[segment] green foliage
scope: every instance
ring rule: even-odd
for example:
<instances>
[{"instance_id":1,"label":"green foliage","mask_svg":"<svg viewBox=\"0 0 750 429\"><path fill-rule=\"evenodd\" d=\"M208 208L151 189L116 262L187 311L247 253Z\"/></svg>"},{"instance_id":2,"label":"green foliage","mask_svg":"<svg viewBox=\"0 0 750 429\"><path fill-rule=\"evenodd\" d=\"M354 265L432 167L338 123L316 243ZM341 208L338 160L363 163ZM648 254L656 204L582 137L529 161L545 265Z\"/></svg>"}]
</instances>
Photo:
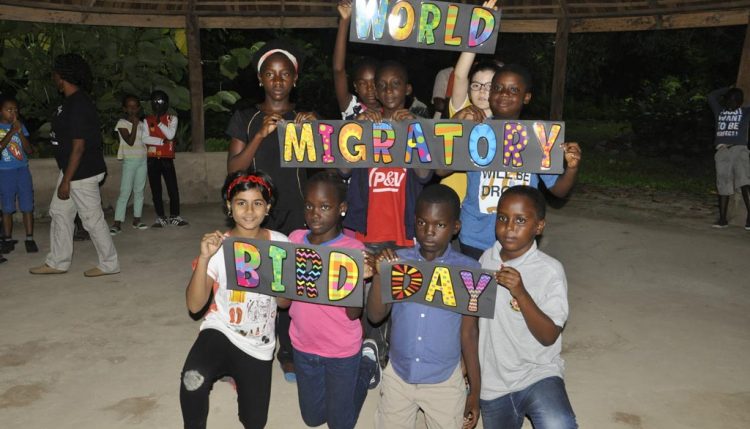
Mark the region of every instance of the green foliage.
<instances>
[{"instance_id":1,"label":"green foliage","mask_svg":"<svg viewBox=\"0 0 750 429\"><path fill-rule=\"evenodd\" d=\"M708 114L705 96L696 93L688 79L668 75L656 82L644 81L641 90L633 97L625 98L626 111L636 138L638 152L656 155L667 155L675 153L688 154L704 154L711 146L712 115Z\"/></svg>"},{"instance_id":2,"label":"green foliage","mask_svg":"<svg viewBox=\"0 0 750 429\"><path fill-rule=\"evenodd\" d=\"M171 105L178 110L190 109L189 89L184 85L186 74L187 59L178 50L173 40L173 30L159 29L142 29L119 27L98 27L19 23L4 20L0 25L0 32L5 35L2 46L2 60L0 64L4 78L3 85L14 91L21 104L25 116L49 121L50 114L61 100L51 80L52 63L55 56L62 53L75 52L83 56L90 64L93 76L92 94L100 114L103 126L108 129L111 122L121 114L121 96L129 92L145 100L151 91L158 89L164 90L170 97Z\"/></svg>"},{"instance_id":3,"label":"green foliage","mask_svg":"<svg viewBox=\"0 0 750 429\"><path fill-rule=\"evenodd\" d=\"M229 145L230 141L224 138L207 138L205 142L205 152L224 152L228 150Z\"/></svg>"}]
</instances>

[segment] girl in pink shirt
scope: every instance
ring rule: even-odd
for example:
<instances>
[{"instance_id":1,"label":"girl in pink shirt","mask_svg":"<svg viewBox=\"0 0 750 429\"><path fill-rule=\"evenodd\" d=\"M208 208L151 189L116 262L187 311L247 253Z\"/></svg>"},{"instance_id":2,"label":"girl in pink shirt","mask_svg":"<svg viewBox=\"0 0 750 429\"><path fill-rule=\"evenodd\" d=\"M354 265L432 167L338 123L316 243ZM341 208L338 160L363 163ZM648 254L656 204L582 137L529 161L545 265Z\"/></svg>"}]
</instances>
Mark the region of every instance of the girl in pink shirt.
<instances>
[{"instance_id":1,"label":"girl in pink shirt","mask_svg":"<svg viewBox=\"0 0 750 429\"><path fill-rule=\"evenodd\" d=\"M279 307L291 305L290 312L291 320L290 335L294 353L294 360L300 408L304 422L311 427L327 423L330 429L352 429L355 425L371 379L379 367L376 362L377 350L373 341L362 343L361 307L343 307L278 299ZM365 249L361 242L342 233L341 221L346 212L346 185L336 173L321 172L309 179L304 191L304 217L309 230L295 230L289 236L291 242L358 249ZM365 269L365 278L372 275L370 267Z\"/></svg>"}]
</instances>

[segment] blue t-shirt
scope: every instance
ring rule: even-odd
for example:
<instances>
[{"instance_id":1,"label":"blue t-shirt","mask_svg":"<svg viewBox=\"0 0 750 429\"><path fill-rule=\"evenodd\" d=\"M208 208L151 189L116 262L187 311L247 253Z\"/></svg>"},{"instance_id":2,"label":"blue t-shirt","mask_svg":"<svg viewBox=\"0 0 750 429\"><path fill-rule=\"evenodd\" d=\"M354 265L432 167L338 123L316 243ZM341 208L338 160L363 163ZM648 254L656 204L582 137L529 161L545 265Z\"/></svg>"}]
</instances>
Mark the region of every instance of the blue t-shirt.
<instances>
[{"instance_id":1,"label":"blue t-shirt","mask_svg":"<svg viewBox=\"0 0 750 429\"><path fill-rule=\"evenodd\" d=\"M400 302L392 304L391 321L392 326L389 356L395 373L404 381L411 384L436 384L447 380L458 366L461 355L461 327L462 315L451 311L418 303ZM480 263L448 246L445 253L432 261L450 265L478 268ZM413 248L397 250L398 258L423 261L418 244Z\"/></svg>"},{"instance_id":2,"label":"blue t-shirt","mask_svg":"<svg viewBox=\"0 0 750 429\"><path fill-rule=\"evenodd\" d=\"M497 205L503 191L513 186L524 185L535 187L539 186L540 178L548 189L556 183L559 175L537 174L532 173L493 171L484 170L468 172L467 191L461 210L461 221L462 225L459 235L460 241L466 245L483 250L492 247L496 240L494 229Z\"/></svg>"},{"instance_id":3,"label":"blue t-shirt","mask_svg":"<svg viewBox=\"0 0 750 429\"><path fill-rule=\"evenodd\" d=\"M9 143L0 155L0 169L14 169L26 166L28 166L28 159L23 147L21 140L18 135L14 135ZM4 138L11 129L12 124L0 123L0 140ZM25 126L22 123L21 130L24 136L28 137L29 133Z\"/></svg>"}]
</instances>

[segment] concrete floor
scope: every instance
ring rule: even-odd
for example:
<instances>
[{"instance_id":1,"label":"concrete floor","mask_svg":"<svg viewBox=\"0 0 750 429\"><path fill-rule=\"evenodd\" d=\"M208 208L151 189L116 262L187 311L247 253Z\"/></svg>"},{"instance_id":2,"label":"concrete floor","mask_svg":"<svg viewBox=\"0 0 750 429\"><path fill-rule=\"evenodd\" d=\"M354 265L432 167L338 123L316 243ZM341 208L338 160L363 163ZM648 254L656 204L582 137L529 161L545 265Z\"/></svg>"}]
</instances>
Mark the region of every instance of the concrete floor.
<instances>
[{"instance_id":1,"label":"concrete floor","mask_svg":"<svg viewBox=\"0 0 750 429\"><path fill-rule=\"evenodd\" d=\"M563 336L567 388L582 428L750 428L750 312L750 233L736 227L719 231L707 227L713 219L705 213L686 218L615 207L610 202L574 199L565 209L551 211L541 248L562 261L568 274L571 315ZM75 243L74 263L67 275L31 276L27 269L42 262L48 246L48 223L38 222L37 237L42 253L27 256L21 248L7 256L10 262L0 265L0 428L172 428L181 426L178 392L180 368L199 328L187 315L183 291L190 275L190 261L199 253L199 237L205 232L223 227L219 206L185 206L183 213L192 224L189 228L139 231L128 228L114 239L123 265L121 275L92 279L83 278L83 271L95 265L95 252L90 242ZM286 383L276 365L268 428L304 428L298 410L295 386ZM218 383L212 395L209 428L239 428L233 389L226 383ZM371 391L356 427L370 429L378 396L377 391Z\"/></svg>"}]
</instances>

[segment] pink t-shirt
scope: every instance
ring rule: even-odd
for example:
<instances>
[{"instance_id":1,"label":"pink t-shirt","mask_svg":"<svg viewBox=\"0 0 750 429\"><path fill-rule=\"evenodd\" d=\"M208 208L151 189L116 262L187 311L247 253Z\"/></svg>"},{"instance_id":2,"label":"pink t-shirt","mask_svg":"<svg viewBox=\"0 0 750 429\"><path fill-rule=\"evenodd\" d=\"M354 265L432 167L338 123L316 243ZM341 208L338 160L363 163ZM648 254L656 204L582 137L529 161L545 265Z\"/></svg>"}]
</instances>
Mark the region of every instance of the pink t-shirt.
<instances>
[{"instance_id":1,"label":"pink t-shirt","mask_svg":"<svg viewBox=\"0 0 750 429\"><path fill-rule=\"evenodd\" d=\"M293 301L290 310L291 324L289 332L294 349L307 353L330 358L342 358L352 356L360 352L362 341L362 328L360 320L350 320L346 314L346 309L342 307ZM341 233L337 238L323 244L327 246L360 249L364 249L364 245L359 241ZM295 230L288 236L291 242L308 244L306 237L310 230Z\"/></svg>"}]
</instances>

